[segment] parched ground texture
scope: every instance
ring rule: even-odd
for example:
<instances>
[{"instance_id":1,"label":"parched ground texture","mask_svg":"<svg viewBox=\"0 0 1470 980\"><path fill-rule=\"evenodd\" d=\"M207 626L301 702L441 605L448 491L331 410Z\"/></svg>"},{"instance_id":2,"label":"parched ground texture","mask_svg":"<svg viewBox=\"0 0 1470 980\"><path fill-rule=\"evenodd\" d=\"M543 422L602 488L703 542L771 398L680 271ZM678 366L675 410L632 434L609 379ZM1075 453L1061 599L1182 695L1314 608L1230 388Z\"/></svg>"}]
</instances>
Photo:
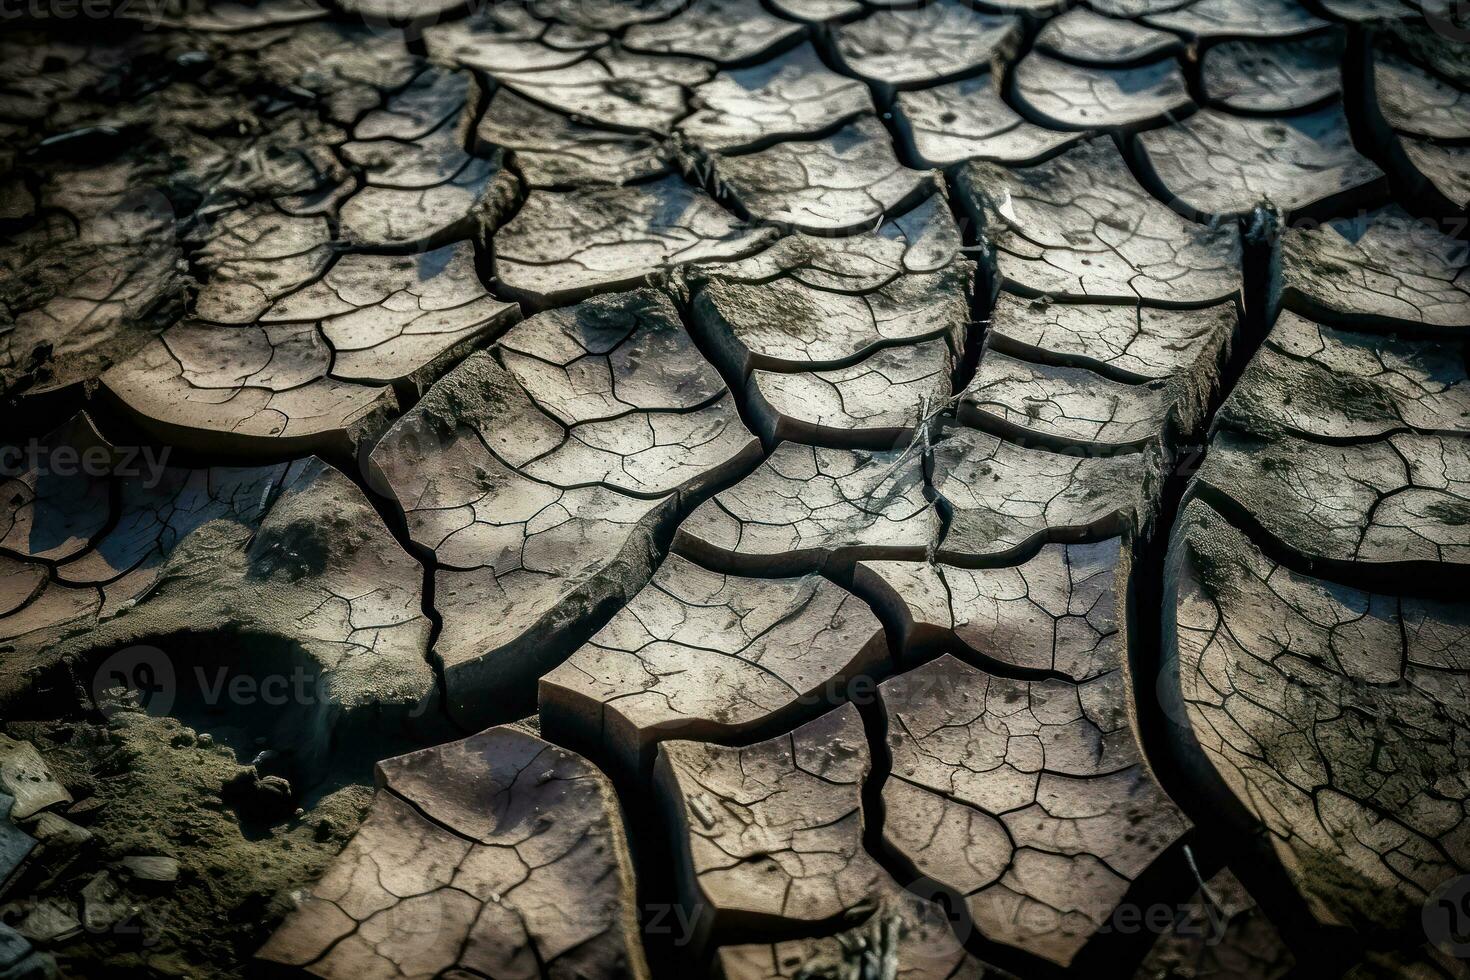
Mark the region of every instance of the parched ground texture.
<instances>
[{"instance_id":1,"label":"parched ground texture","mask_svg":"<svg viewBox=\"0 0 1470 980\"><path fill-rule=\"evenodd\" d=\"M1470 977L1470 717L1470 33L1444 0L156 0L7 6L0 44L0 977L309 975L334 980L713 977L728 979Z\"/></svg>"}]
</instances>

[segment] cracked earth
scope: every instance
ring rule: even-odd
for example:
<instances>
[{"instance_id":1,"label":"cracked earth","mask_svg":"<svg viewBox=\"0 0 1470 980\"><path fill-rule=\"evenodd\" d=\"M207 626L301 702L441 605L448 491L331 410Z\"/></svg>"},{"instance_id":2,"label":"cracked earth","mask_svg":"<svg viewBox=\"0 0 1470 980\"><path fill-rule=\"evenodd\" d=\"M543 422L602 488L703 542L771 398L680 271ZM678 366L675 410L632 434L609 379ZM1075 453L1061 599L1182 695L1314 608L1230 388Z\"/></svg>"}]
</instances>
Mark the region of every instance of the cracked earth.
<instances>
[{"instance_id":1,"label":"cracked earth","mask_svg":"<svg viewBox=\"0 0 1470 980\"><path fill-rule=\"evenodd\" d=\"M0 978L316 976L325 980L1146 978L1467 977L1467 942L1439 924L1470 884L1470 41L1432 0L433 0L202 0L6 10L0 59Z\"/></svg>"}]
</instances>

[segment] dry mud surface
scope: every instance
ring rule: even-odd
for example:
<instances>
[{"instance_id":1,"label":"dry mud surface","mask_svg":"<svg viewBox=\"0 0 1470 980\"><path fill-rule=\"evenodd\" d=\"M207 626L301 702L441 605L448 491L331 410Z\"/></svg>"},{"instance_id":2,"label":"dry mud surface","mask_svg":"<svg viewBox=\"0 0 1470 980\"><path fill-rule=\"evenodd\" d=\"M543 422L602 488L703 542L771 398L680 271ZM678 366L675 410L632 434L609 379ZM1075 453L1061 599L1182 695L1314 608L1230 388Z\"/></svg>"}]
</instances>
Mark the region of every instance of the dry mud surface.
<instances>
[{"instance_id":1,"label":"dry mud surface","mask_svg":"<svg viewBox=\"0 0 1470 980\"><path fill-rule=\"evenodd\" d=\"M0 65L0 978L315 976L332 980L644 978L1465 977L1470 903L1470 31L1443 0L500 0L37 3L4 11Z\"/></svg>"}]
</instances>

